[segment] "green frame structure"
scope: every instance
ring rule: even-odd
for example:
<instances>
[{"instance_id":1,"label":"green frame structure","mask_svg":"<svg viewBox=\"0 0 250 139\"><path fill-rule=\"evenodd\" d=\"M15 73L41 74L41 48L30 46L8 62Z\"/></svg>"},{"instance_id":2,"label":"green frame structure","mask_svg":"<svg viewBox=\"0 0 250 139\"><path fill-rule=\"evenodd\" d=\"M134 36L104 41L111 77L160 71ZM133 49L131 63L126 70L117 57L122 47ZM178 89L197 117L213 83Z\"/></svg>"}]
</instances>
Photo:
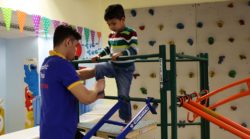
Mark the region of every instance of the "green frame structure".
<instances>
[{"instance_id":1,"label":"green frame structure","mask_svg":"<svg viewBox=\"0 0 250 139\"><path fill-rule=\"evenodd\" d=\"M192 56L180 54L176 54L176 48L174 44L170 44L170 59L166 59L166 45L160 45L158 54L141 55L131 56L127 56L119 57L118 60L126 60L133 59L137 62L160 62L160 99L154 99L154 102L161 103L160 112L160 123L157 125L161 127L161 139L168 139L168 126L171 126L171 139L178 139L178 126L183 125L199 125L201 130L201 139L210 139L210 126L208 121L202 118L200 122L194 123L177 123L177 100L176 77L176 62L199 62L200 87L200 91L205 90L209 90L208 79L208 54L200 54L197 56ZM172 121L168 122L168 97L167 93L170 93L171 104L171 120ZM80 63L92 63L92 60L74 60L73 63L77 69ZM145 102L146 98L136 98L131 97L129 101L134 101ZM103 58L98 60L98 62L106 62L112 59L110 58ZM114 96L105 96L105 99L118 99L118 97ZM167 68L167 62L171 65ZM209 103L206 104L209 105Z\"/></svg>"}]
</instances>

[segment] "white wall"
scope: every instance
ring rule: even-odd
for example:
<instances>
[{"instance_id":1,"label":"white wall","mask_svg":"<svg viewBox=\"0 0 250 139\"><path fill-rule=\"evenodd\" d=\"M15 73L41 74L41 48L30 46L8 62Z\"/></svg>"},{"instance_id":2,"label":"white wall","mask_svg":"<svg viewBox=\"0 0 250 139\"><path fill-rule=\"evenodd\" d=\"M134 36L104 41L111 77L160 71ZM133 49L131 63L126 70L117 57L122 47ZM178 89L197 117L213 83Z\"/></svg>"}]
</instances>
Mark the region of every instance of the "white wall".
<instances>
[{"instance_id":1,"label":"white wall","mask_svg":"<svg viewBox=\"0 0 250 139\"><path fill-rule=\"evenodd\" d=\"M7 132L11 132L23 129L24 128L25 118L25 106L24 85L24 69L23 67L26 59L33 58L38 58L37 39L35 38L25 38L23 39L7 40L6 43L6 76L7 74L6 83L7 87L6 104L6 130Z\"/></svg>"},{"instance_id":2,"label":"white wall","mask_svg":"<svg viewBox=\"0 0 250 139\"><path fill-rule=\"evenodd\" d=\"M41 37L39 37L38 40L38 72L40 72L40 68L45 58L49 56L49 51L52 50L53 50L53 39L51 38L46 39Z\"/></svg>"},{"instance_id":3,"label":"white wall","mask_svg":"<svg viewBox=\"0 0 250 139\"><path fill-rule=\"evenodd\" d=\"M210 3L206 3L198 5L182 5L142 8L136 9L137 13L136 17L131 16L130 10L126 10L127 18L127 24L137 30L139 43L139 53L142 54L157 53L160 44L166 44L171 40L175 41L177 53L184 52L185 54L194 56L199 53L209 53L209 72L214 71L216 76L209 78L210 91L215 90L223 86L241 79L249 77L249 65L250 59L249 46L250 42L249 38L250 26L250 18L246 13L250 13L250 9L247 3L249 0L245 0L241 1L233 1L234 7L229 9L228 5L232 2ZM145 97L150 96L159 98L159 64L143 63L136 63L136 70L141 76L133 80L130 94L134 97ZM194 91L199 91L199 81L198 64L192 63L182 63L178 62L177 67L177 95L181 95L179 90L183 89L190 93ZM249 128L250 121L250 117L248 105L249 105L249 97L245 97L219 107L215 111L240 124L245 121ZM178 128L178 138L185 139L200 139L200 131L198 126L187 126L184 128ZM223 138L232 139L238 138L236 136L226 131L211 123L211 139ZM246 88L245 86L239 86L214 96L210 100L211 104L212 104L233 94L239 93L241 89ZM157 130L144 135L139 138L160 138L160 131ZM178 120L186 120L187 112L184 108L178 108ZM232 69L236 70L237 74L235 78L230 78L227 73ZM186 26L183 30L176 29L176 23L181 22ZM215 38L215 42L213 45L209 45L207 41L209 36L213 36ZM138 88L144 87L148 90L148 95L143 95ZM218 60L221 55L227 56L222 64L218 64ZM159 113L156 117L148 114L145 119L159 119ZM193 38L194 44L191 46L186 42L189 37ZM196 28L196 22L202 21L204 26L201 28ZM224 25L221 29L217 25L218 20L224 21ZM148 9L153 8L155 13L154 15L149 15ZM229 107L233 105L238 107L237 111L232 111ZM240 19L245 19L245 25L240 25L238 21ZM150 40L155 40L156 44L153 46L148 45ZM161 24L165 25L162 31L160 31L157 26ZM235 41L231 44L228 40L229 37L234 37ZM245 55L247 59L240 60L239 55L241 54ZM156 78L149 78L152 72L156 73ZM189 72L194 72L194 78L189 78ZM131 103L139 105L139 109L142 108L142 103L133 102ZM145 24L145 29L141 31L138 27ZM169 121L171 111L168 109L168 114ZM169 56L169 50L167 47L167 56ZM134 110L133 114L139 111ZM169 132L169 137L171 136L171 132ZM152 85L153 81L156 84Z\"/></svg>"},{"instance_id":4,"label":"white wall","mask_svg":"<svg viewBox=\"0 0 250 139\"><path fill-rule=\"evenodd\" d=\"M5 48L6 43L4 39L0 39L0 99L4 99L5 102L6 96L6 46Z\"/></svg>"}]
</instances>

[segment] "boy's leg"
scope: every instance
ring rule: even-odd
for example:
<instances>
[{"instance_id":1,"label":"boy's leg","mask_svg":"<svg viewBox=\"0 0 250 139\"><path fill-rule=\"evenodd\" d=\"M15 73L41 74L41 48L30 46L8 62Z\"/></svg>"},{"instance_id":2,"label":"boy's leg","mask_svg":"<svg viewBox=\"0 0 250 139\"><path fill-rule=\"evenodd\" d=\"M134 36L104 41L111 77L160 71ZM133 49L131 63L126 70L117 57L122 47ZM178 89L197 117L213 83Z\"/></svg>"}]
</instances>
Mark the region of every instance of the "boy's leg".
<instances>
[{"instance_id":1,"label":"boy's leg","mask_svg":"<svg viewBox=\"0 0 250 139\"><path fill-rule=\"evenodd\" d=\"M135 69L134 65L131 66L127 68L119 68L121 67L116 68L116 74L117 72L116 80L118 91L118 95L121 96L129 98L130 87L131 85L133 74L133 73ZM131 120L132 116L131 109L131 103L126 101L123 102L119 110L119 117L125 121L127 123Z\"/></svg>"},{"instance_id":2,"label":"boy's leg","mask_svg":"<svg viewBox=\"0 0 250 139\"><path fill-rule=\"evenodd\" d=\"M110 63L110 62L106 62L104 63L100 63L95 65L95 77L97 81L101 79L104 79L105 76L110 78L114 78L116 74L116 72L115 72L113 64Z\"/></svg>"},{"instance_id":3,"label":"boy's leg","mask_svg":"<svg viewBox=\"0 0 250 139\"><path fill-rule=\"evenodd\" d=\"M95 67L95 75L96 81L104 80L104 84L105 86L105 82L104 78L105 76L111 78L115 77L116 72L115 71L113 66L114 65L109 62L105 62L105 63L96 64ZM98 95L101 97L104 97L105 95L104 89L101 93L100 91Z\"/></svg>"}]
</instances>

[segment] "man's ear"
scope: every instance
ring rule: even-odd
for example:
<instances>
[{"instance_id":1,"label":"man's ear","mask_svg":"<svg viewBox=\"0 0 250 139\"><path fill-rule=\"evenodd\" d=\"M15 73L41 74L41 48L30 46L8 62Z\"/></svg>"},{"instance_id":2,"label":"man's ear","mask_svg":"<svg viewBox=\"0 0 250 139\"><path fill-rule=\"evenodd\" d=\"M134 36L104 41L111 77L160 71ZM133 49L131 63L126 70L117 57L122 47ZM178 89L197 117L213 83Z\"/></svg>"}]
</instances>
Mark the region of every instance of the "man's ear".
<instances>
[{"instance_id":1,"label":"man's ear","mask_svg":"<svg viewBox=\"0 0 250 139\"><path fill-rule=\"evenodd\" d=\"M64 41L66 47L68 47L70 44L70 39L68 38L67 37Z\"/></svg>"},{"instance_id":2,"label":"man's ear","mask_svg":"<svg viewBox=\"0 0 250 139\"><path fill-rule=\"evenodd\" d=\"M125 17L122 17L121 20L124 21L125 21Z\"/></svg>"}]
</instances>

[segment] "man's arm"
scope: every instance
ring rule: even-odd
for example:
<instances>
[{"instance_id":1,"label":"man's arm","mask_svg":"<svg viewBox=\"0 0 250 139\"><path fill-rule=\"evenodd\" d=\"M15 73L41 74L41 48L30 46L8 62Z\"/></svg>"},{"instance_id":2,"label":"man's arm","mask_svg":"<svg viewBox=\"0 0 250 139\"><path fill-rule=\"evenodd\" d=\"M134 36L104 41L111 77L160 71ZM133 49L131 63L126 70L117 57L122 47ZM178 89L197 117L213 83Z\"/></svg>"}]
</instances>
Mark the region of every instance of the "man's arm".
<instances>
[{"instance_id":1,"label":"man's arm","mask_svg":"<svg viewBox=\"0 0 250 139\"><path fill-rule=\"evenodd\" d=\"M95 77L95 68L83 68L85 69L81 69L76 71L81 80L85 80Z\"/></svg>"},{"instance_id":2,"label":"man's arm","mask_svg":"<svg viewBox=\"0 0 250 139\"><path fill-rule=\"evenodd\" d=\"M97 99L102 97L102 94L99 94L100 91L101 93L104 89L104 80L100 80L96 82L93 88L93 89L90 90L86 88L83 84L80 83L71 88L68 89L72 92L72 93L81 103L85 104L89 104L97 100Z\"/></svg>"}]
</instances>

